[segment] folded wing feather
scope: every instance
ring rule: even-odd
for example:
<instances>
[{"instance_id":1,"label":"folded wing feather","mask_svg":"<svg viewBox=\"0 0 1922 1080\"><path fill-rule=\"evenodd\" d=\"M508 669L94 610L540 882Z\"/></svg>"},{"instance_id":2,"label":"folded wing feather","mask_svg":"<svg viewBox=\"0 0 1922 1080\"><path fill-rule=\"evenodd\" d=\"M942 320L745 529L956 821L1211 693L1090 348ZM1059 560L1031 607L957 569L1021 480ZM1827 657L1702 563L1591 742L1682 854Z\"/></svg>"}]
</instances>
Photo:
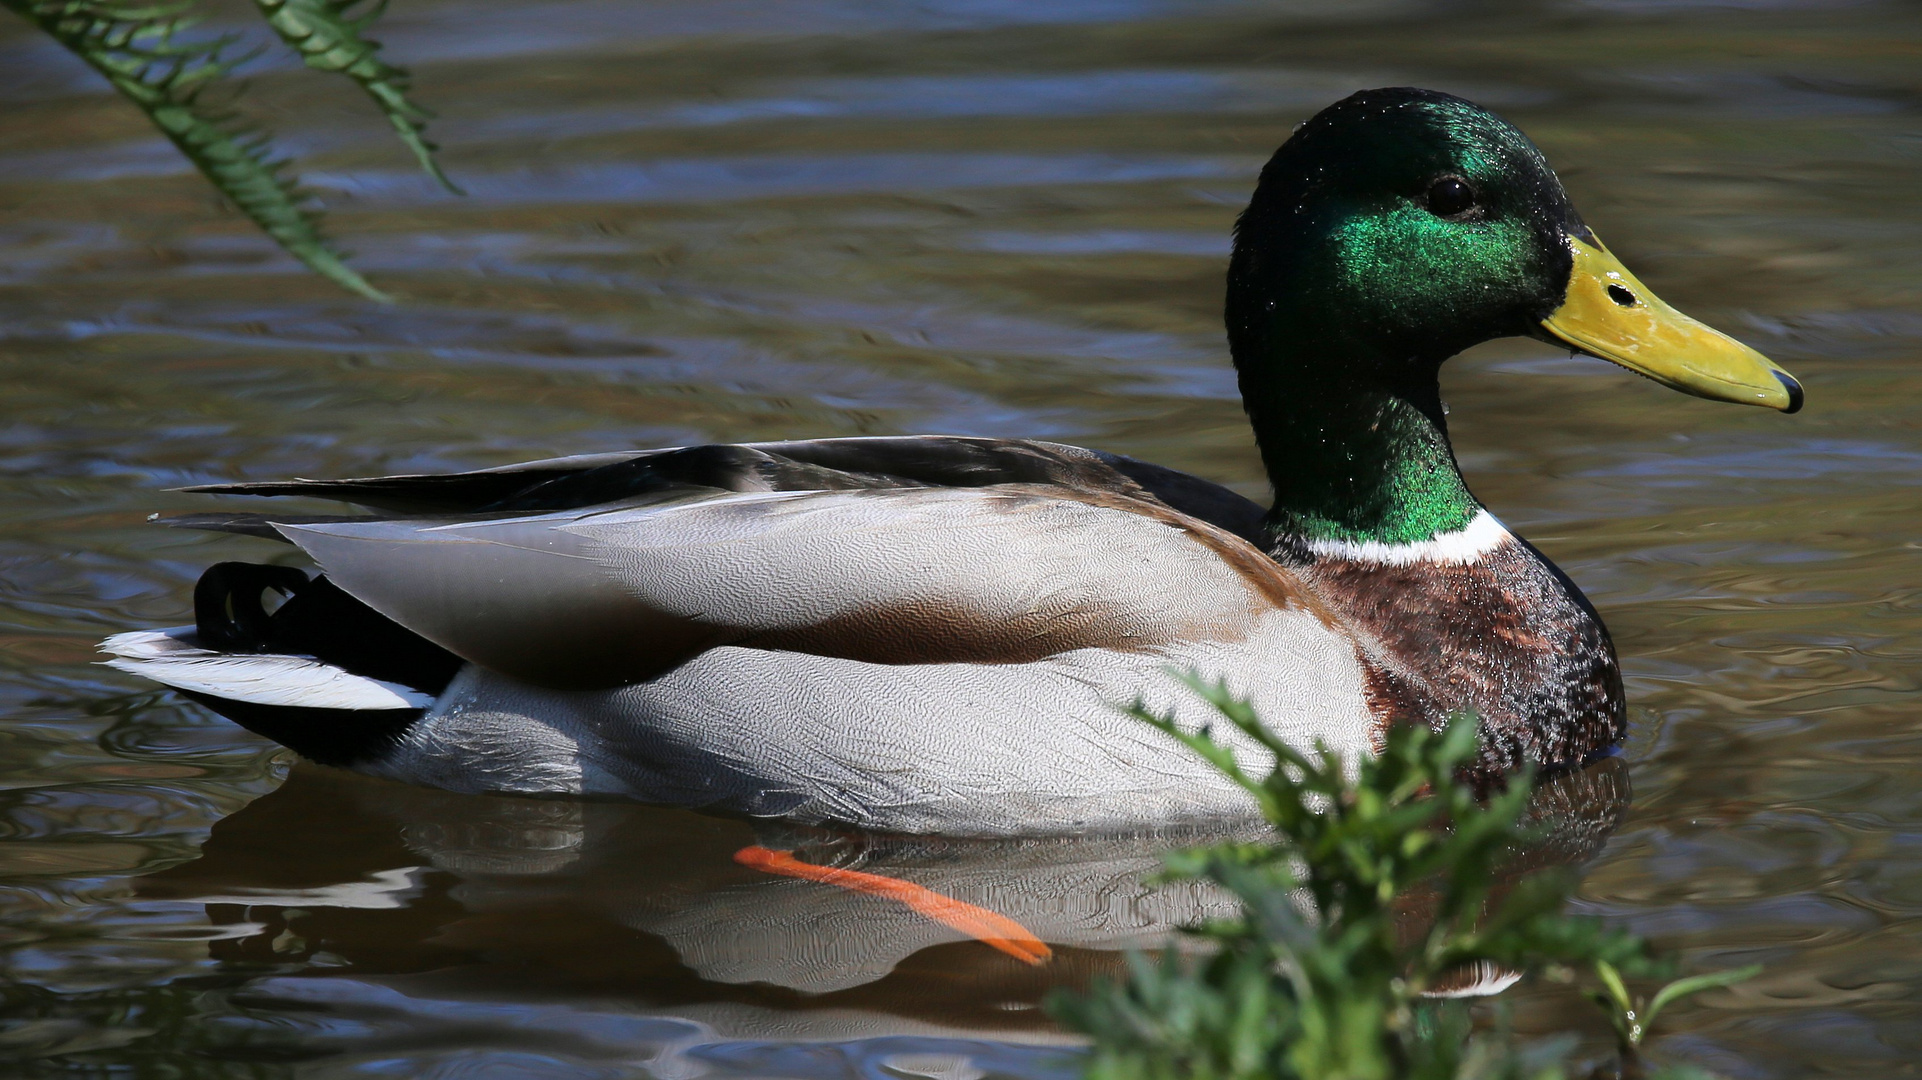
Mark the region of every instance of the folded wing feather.
<instances>
[{"instance_id":1,"label":"folded wing feather","mask_svg":"<svg viewBox=\"0 0 1922 1080\"><path fill-rule=\"evenodd\" d=\"M692 501L482 521L395 520L281 525L279 531L310 554L339 586L398 622L473 662L536 684L572 688L612 686L649 678L716 644L734 644L886 663L1021 662L1077 648L1147 649L1172 641L1239 640L1263 613L1304 601L1284 572L1242 539L1152 501L1074 492L1051 485L1003 485L994 487L726 493Z\"/></svg>"},{"instance_id":2,"label":"folded wing feather","mask_svg":"<svg viewBox=\"0 0 1922 1080\"><path fill-rule=\"evenodd\" d=\"M404 515L441 515L578 509L618 500L655 497L670 498L700 490L748 492L916 487L980 487L1009 484L1045 484L1075 491L1154 500L1247 539L1256 539L1264 512L1258 505L1226 488L1182 472L1121 456L1045 441L946 436L887 436L745 444L718 444L550 459L464 473L403 475L357 479L208 485L184 489L204 493L263 496L293 495L345 501ZM203 515L170 520L175 525L257 533L262 520L252 515Z\"/></svg>"}]
</instances>

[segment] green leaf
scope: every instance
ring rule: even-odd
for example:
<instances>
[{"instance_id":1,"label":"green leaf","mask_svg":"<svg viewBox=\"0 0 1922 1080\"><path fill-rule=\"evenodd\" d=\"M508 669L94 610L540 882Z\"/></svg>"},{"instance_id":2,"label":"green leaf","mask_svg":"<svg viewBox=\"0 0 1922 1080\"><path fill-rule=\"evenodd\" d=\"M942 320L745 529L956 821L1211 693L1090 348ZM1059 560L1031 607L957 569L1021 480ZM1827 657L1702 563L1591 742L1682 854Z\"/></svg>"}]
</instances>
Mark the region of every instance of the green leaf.
<instances>
[{"instance_id":1,"label":"green leaf","mask_svg":"<svg viewBox=\"0 0 1922 1080\"><path fill-rule=\"evenodd\" d=\"M1669 1003L1705 990L1733 985L1752 978L1763 970L1761 964L1751 964L1744 967L1683 978L1670 983L1657 992L1647 1007L1643 1025L1651 1028L1658 1013Z\"/></svg>"},{"instance_id":2,"label":"green leaf","mask_svg":"<svg viewBox=\"0 0 1922 1080\"><path fill-rule=\"evenodd\" d=\"M333 282L368 299L389 303L389 298L348 267L320 230L318 213L283 161L271 157L268 137L208 101L204 92L224 79L240 61L226 56L234 41L229 37L185 42L178 36L193 25L193 0L163 0L138 6L98 0L0 0L1 5L31 22L102 75L120 93L139 108L212 184L285 250Z\"/></svg>"},{"instance_id":3,"label":"green leaf","mask_svg":"<svg viewBox=\"0 0 1922 1080\"><path fill-rule=\"evenodd\" d=\"M355 82L384 114L401 140L413 153L421 168L444 188L455 194L465 193L445 175L433 154L437 147L425 138L424 130L433 113L409 99L410 77L407 71L380 58L381 44L362 33L384 12L385 0L297 0L255 0L256 6L282 41L301 55L308 68L344 76ZM364 7L364 13L356 16L353 10Z\"/></svg>"},{"instance_id":4,"label":"green leaf","mask_svg":"<svg viewBox=\"0 0 1922 1080\"><path fill-rule=\"evenodd\" d=\"M1599 960L1594 964L1597 974L1615 1005L1625 1013L1632 1013L1633 1009L1632 999L1617 969L1608 960Z\"/></svg>"}]
</instances>

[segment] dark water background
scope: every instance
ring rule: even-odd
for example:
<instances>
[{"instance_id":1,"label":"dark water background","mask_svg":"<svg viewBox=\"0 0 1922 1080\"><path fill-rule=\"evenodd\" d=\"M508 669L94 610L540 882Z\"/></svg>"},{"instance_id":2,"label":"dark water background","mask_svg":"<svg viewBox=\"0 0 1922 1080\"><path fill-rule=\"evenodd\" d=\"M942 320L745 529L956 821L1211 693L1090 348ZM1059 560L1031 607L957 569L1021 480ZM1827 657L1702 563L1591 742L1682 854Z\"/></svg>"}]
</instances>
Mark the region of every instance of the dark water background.
<instances>
[{"instance_id":1,"label":"dark water background","mask_svg":"<svg viewBox=\"0 0 1922 1080\"><path fill-rule=\"evenodd\" d=\"M1035 1002L1216 901L1134 885L1157 851L1124 843L992 849L815 841L819 850L1018 914L1057 945L1057 963L1034 970L874 900L758 877L728 860L748 826L638 807L447 796L320 770L152 688L91 664L101 635L186 620L192 579L206 562L267 554L259 542L146 527L145 514L204 505L164 489L197 482L451 469L564 453L698 441L929 431L1053 438L1143 456L1263 493L1218 324L1227 229L1268 152L1312 110L1358 87L1415 83L1465 94L1508 115L1545 147L1591 224L1667 300L1753 343L1805 378L1810 406L1794 418L1695 400L1531 343L1497 343L1451 363L1445 378L1458 450L1475 491L1584 586L1616 634L1636 712L1624 762L1634 804L1589 870L1578 905L1649 935L1703 969L1760 960L1767 974L1665 1016L1658 1049L1741 1078L1922 1074L1922 825L1917 502L1922 493L1922 12L1899 2L1205 2L1201 0L401 0L382 26L393 56L413 65L466 200L437 193L352 91L283 65L262 67L248 102L298 155L359 266L404 302L381 309L303 273L215 199L137 115L64 54L0 18L0 972L0 1071L217 1076L1067 1077L1074 1065ZM1585 1005L1551 985L1510 992L1522 1030L1603 1032Z\"/></svg>"}]
</instances>

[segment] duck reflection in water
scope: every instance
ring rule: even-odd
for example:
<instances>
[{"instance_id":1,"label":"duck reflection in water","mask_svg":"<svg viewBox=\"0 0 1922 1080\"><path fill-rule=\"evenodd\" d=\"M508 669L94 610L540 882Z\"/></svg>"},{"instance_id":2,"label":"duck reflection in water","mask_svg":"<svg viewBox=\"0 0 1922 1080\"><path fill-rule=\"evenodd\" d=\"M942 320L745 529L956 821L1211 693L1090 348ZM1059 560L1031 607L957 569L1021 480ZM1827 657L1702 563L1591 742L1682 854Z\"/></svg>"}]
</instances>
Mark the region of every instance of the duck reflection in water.
<instances>
[{"instance_id":1,"label":"duck reflection in water","mask_svg":"<svg viewBox=\"0 0 1922 1080\"><path fill-rule=\"evenodd\" d=\"M1234 898L1205 882L1144 883L1173 849L1230 838L1222 833L979 841L887 837L774 826L625 803L459 795L302 764L277 789L216 825L200 857L141 880L143 897L206 902L209 918L230 931L208 945L216 961L278 965L283 973L403 979L411 993L621 999L650 1013L694 1019L727 1038L804 1031L810 1040L909 1030L1045 1038L1054 1028L1037 1006L1049 990L1122 974L1121 952L1183 941L1179 927L1235 913ZM1611 757L1546 779L1530 804L1541 838L1513 859L1511 875L1586 861L1599 851L1629 805L1628 766ZM1404 916L1412 934L1425 917L1417 897Z\"/></svg>"}]
</instances>

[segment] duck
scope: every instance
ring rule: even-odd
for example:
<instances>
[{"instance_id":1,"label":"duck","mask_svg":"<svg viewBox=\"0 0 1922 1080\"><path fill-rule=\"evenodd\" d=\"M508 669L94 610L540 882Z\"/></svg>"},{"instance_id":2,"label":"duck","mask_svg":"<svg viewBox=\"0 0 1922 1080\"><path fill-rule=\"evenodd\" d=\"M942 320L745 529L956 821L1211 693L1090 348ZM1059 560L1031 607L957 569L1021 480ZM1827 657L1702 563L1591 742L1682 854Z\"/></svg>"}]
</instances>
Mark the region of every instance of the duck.
<instances>
[{"instance_id":1,"label":"duck","mask_svg":"<svg viewBox=\"0 0 1922 1080\"><path fill-rule=\"evenodd\" d=\"M1255 807L1241 787L1128 710L1131 705L1206 727L1211 708L1171 671L1227 687L1288 744L1346 756L1377 751L1390 728L1472 716L1481 736L1476 775L1570 768L1611 752L1626 735L1625 699L1617 654L1599 615L1572 580L1471 495L1452 452L1437 375L1444 360L1488 339L1521 335L1605 359L1685 394L1795 413L1804 401L1798 381L1753 348L1679 313L1629 272L1581 218L1544 155L1518 128L1464 98L1403 86L1356 92L1303 122L1269 159L1234 230L1224 309L1229 350L1274 501L1266 508L1218 483L1115 453L1040 440L924 435L700 445L555 458L463 473L206 485L186 490L228 496L326 498L354 510L332 516L232 510L179 516L168 522L289 544L316 567L223 561L196 582L193 626L123 632L101 644L111 666L161 684L316 763L457 792L617 797L797 826L970 838L1160 831L1248 818ZM1218 724L1214 736L1240 755L1258 749Z\"/></svg>"}]
</instances>

